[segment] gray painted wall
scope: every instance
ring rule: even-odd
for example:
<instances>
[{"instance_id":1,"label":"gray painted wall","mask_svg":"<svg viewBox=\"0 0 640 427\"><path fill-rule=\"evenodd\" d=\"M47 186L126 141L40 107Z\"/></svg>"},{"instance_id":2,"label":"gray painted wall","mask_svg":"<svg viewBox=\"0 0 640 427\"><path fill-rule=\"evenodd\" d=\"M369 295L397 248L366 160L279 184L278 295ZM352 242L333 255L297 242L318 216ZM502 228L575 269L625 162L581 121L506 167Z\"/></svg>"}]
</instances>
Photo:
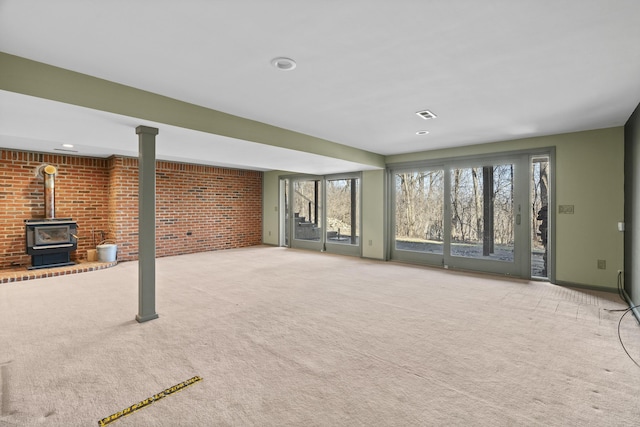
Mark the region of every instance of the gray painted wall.
<instances>
[{"instance_id":1,"label":"gray painted wall","mask_svg":"<svg viewBox=\"0 0 640 427\"><path fill-rule=\"evenodd\" d=\"M625 125L625 220L624 246L625 250L624 271L625 289L636 306L640 301L640 104Z\"/></svg>"}]
</instances>

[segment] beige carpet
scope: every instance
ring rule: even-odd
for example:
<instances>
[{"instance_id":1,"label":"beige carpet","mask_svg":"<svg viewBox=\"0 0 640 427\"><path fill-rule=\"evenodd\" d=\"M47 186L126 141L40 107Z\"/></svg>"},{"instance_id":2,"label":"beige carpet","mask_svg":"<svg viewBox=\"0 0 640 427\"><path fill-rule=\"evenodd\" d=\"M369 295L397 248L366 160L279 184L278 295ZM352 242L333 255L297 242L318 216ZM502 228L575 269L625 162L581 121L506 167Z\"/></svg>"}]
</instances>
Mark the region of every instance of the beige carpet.
<instances>
[{"instance_id":1,"label":"beige carpet","mask_svg":"<svg viewBox=\"0 0 640 427\"><path fill-rule=\"evenodd\" d=\"M99 420L197 375L203 380L111 424L117 426L630 426L640 421L640 369L626 356L617 339L619 313L606 310L626 308L616 295L573 290L539 282L527 282L281 248L255 247L251 248L157 259L157 310L161 318L140 325L133 320L137 311L137 263L131 262L95 272L0 285L0 426L97 426ZM631 354L640 359L640 328L631 315L622 322L622 337Z\"/></svg>"}]
</instances>

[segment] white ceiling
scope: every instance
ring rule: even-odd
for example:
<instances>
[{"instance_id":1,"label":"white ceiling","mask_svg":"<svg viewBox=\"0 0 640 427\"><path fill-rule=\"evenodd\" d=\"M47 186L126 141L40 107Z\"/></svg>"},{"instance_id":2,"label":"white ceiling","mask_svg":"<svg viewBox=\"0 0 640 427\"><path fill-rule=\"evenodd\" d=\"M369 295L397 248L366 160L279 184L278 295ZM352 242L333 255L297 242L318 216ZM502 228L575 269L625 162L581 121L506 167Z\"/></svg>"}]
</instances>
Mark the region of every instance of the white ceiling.
<instances>
[{"instance_id":1,"label":"white ceiling","mask_svg":"<svg viewBox=\"0 0 640 427\"><path fill-rule=\"evenodd\" d=\"M0 0L0 51L149 91L198 105L384 155L388 155L623 125L640 101L640 0L370 0L366 1L244 0L109 0ZM83 155L137 155L137 138L132 129L141 124L159 127L158 158L262 170L274 169L323 174L362 169L366 166L327 157L213 135L8 92L0 90L0 147L49 151L62 148L61 143L74 143L74 150ZM297 61L297 69L282 73L269 64L277 56L289 56ZM438 117L427 122L413 113L423 109L432 110ZM429 135L416 136L418 130L429 130Z\"/></svg>"},{"instance_id":2,"label":"white ceiling","mask_svg":"<svg viewBox=\"0 0 640 427\"><path fill-rule=\"evenodd\" d=\"M0 147L87 156L106 157L111 155L138 156L138 139L134 129L140 125L158 128L160 133L156 139L157 157L166 160L257 170L280 170L323 175L348 171L374 169L370 166L314 154L240 140L182 128L152 121L144 120L4 91L0 91ZM65 148L62 144L72 144L74 148Z\"/></svg>"}]
</instances>

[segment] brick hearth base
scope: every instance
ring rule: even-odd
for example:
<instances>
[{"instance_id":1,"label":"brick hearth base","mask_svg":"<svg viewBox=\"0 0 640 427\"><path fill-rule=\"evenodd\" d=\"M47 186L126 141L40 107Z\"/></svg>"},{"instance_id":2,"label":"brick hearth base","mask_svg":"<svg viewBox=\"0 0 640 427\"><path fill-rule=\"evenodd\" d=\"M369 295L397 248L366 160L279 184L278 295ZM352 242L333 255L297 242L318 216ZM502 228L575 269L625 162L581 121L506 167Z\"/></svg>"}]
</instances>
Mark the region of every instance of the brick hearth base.
<instances>
[{"instance_id":1,"label":"brick hearth base","mask_svg":"<svg viewBox=\"0 0 640 427\"><path fill-rule=\"evenodd\" d=\"M44 268L36 270L28 270L24 267L20 268L0 270L0 283L10 283L42 278L59 276L94 271L115 266L117 261L112 262L82 262L75 265L69 266L49 268Z\"/></svg>"}]
</instances>

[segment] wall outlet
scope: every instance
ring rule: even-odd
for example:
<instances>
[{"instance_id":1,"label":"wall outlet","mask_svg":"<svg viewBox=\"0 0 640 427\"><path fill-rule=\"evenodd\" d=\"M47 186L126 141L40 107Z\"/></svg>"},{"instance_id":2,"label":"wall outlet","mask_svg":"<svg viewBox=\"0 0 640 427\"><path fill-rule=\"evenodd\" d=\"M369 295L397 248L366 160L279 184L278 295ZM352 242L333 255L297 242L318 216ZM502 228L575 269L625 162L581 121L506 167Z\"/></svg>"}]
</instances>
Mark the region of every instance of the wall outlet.
<instances>
[{"instance_id":1,"label":"wall outlet","mask_svg":"<svg viewBox=\"0 0 640 427\"><path fill-rule=\"evenodd\" d=\"M271 236L271 231L268 231L268 236Z\"/></svg>"},{"instance_id":2,"label":"wall outlet","mask_svg":"<svg viewBox=\"0 0 640 427\"><path fill-rule=\"evenodd\" d=\"M606 269L606 260L599 260L601 259L597 260L597 268L600 269Z\"/></svg>"},{"instance_id":3,"label":"wall outlet","mask_svg":"<svg viewBox=\"0 0 640 427\"><path fill-rule=\"evenodd\" d=\"M559 214L574 214L574 205L559 205Z\"/></svg>"},{"instance_id":4,"label":"wall outlet","mask_svg":"<svg viewBox=\"0 0 640 427\"><path fill-rule=\"evenodd\" d=\"M369 246L372 246L372 240L369 240L368 243Z\"/></svg>"}]
</instances>

